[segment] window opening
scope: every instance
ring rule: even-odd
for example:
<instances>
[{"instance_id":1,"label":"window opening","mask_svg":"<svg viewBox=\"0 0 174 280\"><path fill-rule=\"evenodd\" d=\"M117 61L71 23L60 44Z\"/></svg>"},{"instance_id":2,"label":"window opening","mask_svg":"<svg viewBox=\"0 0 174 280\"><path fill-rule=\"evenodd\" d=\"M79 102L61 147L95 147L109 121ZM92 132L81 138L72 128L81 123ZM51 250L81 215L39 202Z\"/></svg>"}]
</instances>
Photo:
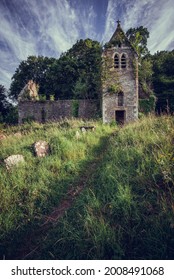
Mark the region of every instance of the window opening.
<instances>
[{"instance_id":1,"label":"window opening","mask_svg":"<svg viewBox=\"0 0 174 280\"><path fill-rule=\"evenodd\" d=\"M124 53L121 57L121 68L126 68L126 57Z\"/></svg>"},{"instance_id":2,"label":"window opening","mask_svg":"<svg viewBox=\"0 0 174 280\"><path fill-rule=\"evenodd\" d=\"M124 96L123 92L119 92L118 95L118 106L123 106L124 102Z\"/></svg>"},{"instance_id":3,"label":"window opening","mask_svg":"<svg viewBox=\"0 0 174 280\"><path fill-rule=\"evenodd\" d=\"M119 58L118 54L115 54L114 59L114 68L119 68Z\"/></svg>"}]
</instances>

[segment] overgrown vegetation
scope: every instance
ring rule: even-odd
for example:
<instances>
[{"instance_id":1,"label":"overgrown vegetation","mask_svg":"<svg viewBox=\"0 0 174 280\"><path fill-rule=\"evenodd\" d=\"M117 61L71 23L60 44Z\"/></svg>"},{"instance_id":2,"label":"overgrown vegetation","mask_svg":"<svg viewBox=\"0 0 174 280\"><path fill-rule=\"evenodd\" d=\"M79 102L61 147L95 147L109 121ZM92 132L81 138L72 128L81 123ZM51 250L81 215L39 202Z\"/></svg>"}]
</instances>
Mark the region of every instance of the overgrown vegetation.
<instances>
[{"instance_id":1,"label":"overgrown vegetation","mask_svg":"<svg viewBox=\"0 0 174 280\"><path fill-rule=\"evenodd\" d=\"M139 99L139 111L140 113L144 113L147 114L151 112L155 112L156 99L154 95L152 95L154 94L150 95L148 99L147 98L145 99Z\"/></svg>"},{"instance_id":2,"label":"overgrown vegetation","mask_svg":"<svg viewBox=\"0 0 174 280\"><path fill-rule=\"evenodd\" d=\"M101 57L102 51L102 47L99 42L88 39L83 40L78 40L67 52L62 54L59 59L40 56L29 56L26 60L21 62L17 68L13 76L9 91L5 90L4 86L0 84L0 123L4 122L13 124L17 123L17 109L9 101L9 99L16 101L20 92L29 80L33 79L39 86L39 96L40 100L75 99L101 99L101 80L106 79L108 75L108 69L113 63L113 61L105 61L105 57ZM174 82L173 75L174 71L173 67L174 63L174 51L162 51L151 55L147 47L147 41L149 37L149 31L143 25L136 28L130 28L126 33L126 38L121 30L121 37L115 42L112 41L105 46L116 44L120 47L124 40L128 40L136 51L139 59L139 98L145 101L140 101L143 105L143 111L145 114L153 112L154 104L150 106L152 99L156 106L155 109L158 113L174 113L174 97L173 88ZM118 92L120 87L118 82Z\"/></svg>"},{"instance_id":3,"label":"overgrown vegetation","mask_svg":"<svg viewBox=\"0 0 174 280\"><path fill-rule=\"evenodd\" d=\"M50 231L42 233L37 239L41 246L28 257L34 259L174 259L174 240L173 236L174 226L174 175L172 171L174 164L173 142L174 138L174 117L165 116L159 117L149 116L137 122L126 126L120 129L115 127L96 123L96 131L83 134L79 140L75 140L75 132L81 123L77 121L42 125L35 124L19 127L23 134L22 141L11 136L3 142L0 156L1 160L11 153L23 153L28 163L8 173L1 165L1 240L4 240L4 249L1 242L1 250L7 258L16 252L16 248L21 246L22 240L21 236L29 233L34 225L39 225L41 216L48 213L52 206L59 205L61 199L73 183L77 188L79 180L84 183L85 187L75 203L55 225ZM51 143L51 154L48 158L38 159L33 156L31 145L34 141L43 137ZM6 132L11 134L16 128ZM23 226L28 224L27 229Z\"/></svg>"},{"instance_id":4,"label":"overgrown vegetation","mask_svg":"<svg viewBox=\"0 0 174 280\"><path fill-rule=\"evenodd\" d=\"M17 123L17 108L10 103L8 99L8 93L4 86L0 84L0 124L3 123L13 124Z\"/></svg>"},{"instance_id":5,"label":"overgrown vegetation","mask_svg":"<svg viewBox=\"0 0 174 280\"><path fill-rule=\"evenodd\" d=\"M40 258L59 259L172 259L174 255L173 247L174 243L173 233L174 227L174 197L173 193L174 181L174 175L172 171L174 163L174 157L172 145L174 137L174 132L173 128L174 120L169 117L162 117L160 118L150 117L142 120L138 123L128 125L111 137L103 154L101 162L96 168L88 182L88 186L76 202L74 206L52 231L48 235L46 241L42 243L42 250L36 253L35 257Z\"/></svg>"},{"instance_id":6,"label":"overgrown vegetation","mask_svg":"<svg viewBox=\"0 0 174 280\"><path fill-rule=\"evenodd\" d=\"M7 135L7 138L1 141L0 152L0 198L1 196L0 207L1 211L0 216L0 241L1 256L2 258L3 246L5 246L5 255L12 246L8 247L5 241L13 240L13 235L16 231L20 240L20 233L30 223L38 223L43 215L48 213L53 206L57 205L64 196L68 189L74 181L78 179L80 173L90 161L94 159L93 151L99 144L100 138L106 136L114 130L108 125L104 125L96 123L96 132L88 132L84 134L80 131L79 126L85 123L81 120L71 121L67 120L58 123L48 124L29 123L19 127L11 127L0 130ZM37 158L34 156L33 143L41 139L48 141L50 145L51 152L50 156L43 158ZM2 161L11 154L21 154L24 156L26 163L11 170L7 171ZM21 138L14 135L15 131L22 133ZM76 137L76 131L79 131L80 137L77 141ZM1 243L3 239L5 245ZM90 122L91 125L96 122Z\"/></svg>"},{"instance_id":7,"label":"overgrown vegetation","mask_svg":"<svg viewBox=\"0 0 174 280\"><path fill-rule=\"evenodd\" d=\"M174 50L170 51L164 51L158 52L152 56L153 66L153 85L154 89L157 99L156 110L160 113L165 112L170 113L168 112L173 113L174 111Z\"/></svg>"},{"instance_id":8,"label":"overgrown vegetation","mask_svg":"<svg viewBox=\"0 0 174 280\"><path fill-rule=\"evenodd\" d=\"M62 54L59 59L40 56L29 56L26 61L22 61L16 70L13 76L9 94L12 99L16 100L20 92L27 82L32 79L39 85L39 97L49 99L52 95L56 99L97 99L100 92L101 59L101 47L99 42L88 39L83 40L81 39L74 44L67 52Z\"/></svg>"}]
</instances>

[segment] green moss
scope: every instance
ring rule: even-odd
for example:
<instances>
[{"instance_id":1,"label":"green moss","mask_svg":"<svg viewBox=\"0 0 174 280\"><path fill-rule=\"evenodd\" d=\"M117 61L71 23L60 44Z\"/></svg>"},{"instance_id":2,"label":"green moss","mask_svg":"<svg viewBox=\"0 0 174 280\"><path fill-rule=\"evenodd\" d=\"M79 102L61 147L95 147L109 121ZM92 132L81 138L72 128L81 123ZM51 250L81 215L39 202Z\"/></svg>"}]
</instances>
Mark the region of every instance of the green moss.
<instances>
[{"instance_id":1,"label":"green moss","mask_svg":"<svg viewBox=\"0 0 174 280\"><path fill-rule=\"evenodd\" d=\"M122 87L120 83L116 84L112 84L112 85L108 87L108 92L111 93L120 93L118 92L122 91Z\"/></svg>"},{"instance_id":2,"label":"green moss","mask_svg":"<svg viewBox=\"0 0 174 280\"><path fill-rule=\"evenodd\" d=\"M79 100L73 100L72 105L72 114L74 118L75 116L75 118L79 116Z\"/></svg>"}]
</instances>

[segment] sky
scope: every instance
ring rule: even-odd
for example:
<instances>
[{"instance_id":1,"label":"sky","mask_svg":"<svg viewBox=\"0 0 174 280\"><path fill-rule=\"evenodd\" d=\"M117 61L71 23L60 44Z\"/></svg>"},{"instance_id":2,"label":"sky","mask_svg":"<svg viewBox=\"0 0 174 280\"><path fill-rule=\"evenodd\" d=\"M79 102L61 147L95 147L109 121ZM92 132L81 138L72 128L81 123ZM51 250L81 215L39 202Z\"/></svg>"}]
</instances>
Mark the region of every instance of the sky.
<instances>
[{"instance_id":1,"label":"sky","mask_svg":"<svg viewBox=\"0 0 174 280\"><path fill-rule=\"evenodd\" d=\"M28 56L32 55L39 56L45 56L58 58L61 53L69 49L75 44L77 40L89 38L100 42L103 44L109 41L116 28L118 18L121 22L121 26L125 32L130 28L135 28L142 25L147 28L150 33L150 37L148 41L148 48L152 54L158 51L165 50L174 50L174 0L0 0L0 83L8 89L10 85L12 76L22 60L26 60Z\"/></svg>"}]
</instances>

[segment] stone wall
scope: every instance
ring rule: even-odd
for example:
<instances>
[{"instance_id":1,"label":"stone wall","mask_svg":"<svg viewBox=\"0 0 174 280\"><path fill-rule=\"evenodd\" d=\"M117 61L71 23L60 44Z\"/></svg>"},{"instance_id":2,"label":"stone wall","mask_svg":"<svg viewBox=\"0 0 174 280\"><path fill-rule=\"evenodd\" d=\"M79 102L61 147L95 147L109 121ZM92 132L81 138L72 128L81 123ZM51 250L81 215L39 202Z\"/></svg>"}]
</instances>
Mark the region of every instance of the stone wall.
<instances>
[{"instance_id":1,"label":"stone wall","mask_svg":"<svg viewBox=\"0 0 174 280\"><path fill-rule=\"evenodd\" d=\"M73 117L73 112L74 100L60 100L56 101L23 101L19 102L18 107L18 123L21 124L26 120L33 120L39 122L55 121L59 120L63 118L69 118ZM96 100L78 100L78 117L81 118L87 118L85 119L95 118L99 110L98 105L99 102Z\"/></svg>"},{"instance_id":2,"label":"stone wall","mask_svg":"<svg viewBox=\"0 0 174 280\"><path fill-rule=\"evenodd\" d=\"M89 119L92 118L96 118L96 116L99 116L100 112L99 100L79 100L79 108L78 117L81 118L85 118Z\"/></svg>"}]
</instances>

